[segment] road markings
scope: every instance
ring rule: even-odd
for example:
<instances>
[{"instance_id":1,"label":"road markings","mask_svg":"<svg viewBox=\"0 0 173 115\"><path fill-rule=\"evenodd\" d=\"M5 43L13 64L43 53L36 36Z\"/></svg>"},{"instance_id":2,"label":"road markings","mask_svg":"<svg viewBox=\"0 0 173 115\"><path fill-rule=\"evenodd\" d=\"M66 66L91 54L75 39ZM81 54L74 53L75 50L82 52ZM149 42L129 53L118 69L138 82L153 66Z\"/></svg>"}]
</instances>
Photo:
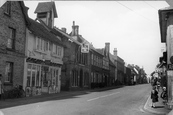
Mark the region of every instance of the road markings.
<instances>
[{"instance_id":1,"label":"road markings","mask_svg":"<svg viewBox=\"0 0 173 115\"><path fill-rule=\"evenodd\" d=\"M96 100L101 98L106 97L120 93L121 92L115 92L117 93L113 93L106 95L101 96L87 100L87 101L91 101Z\"/></svg>"}]
</instances>

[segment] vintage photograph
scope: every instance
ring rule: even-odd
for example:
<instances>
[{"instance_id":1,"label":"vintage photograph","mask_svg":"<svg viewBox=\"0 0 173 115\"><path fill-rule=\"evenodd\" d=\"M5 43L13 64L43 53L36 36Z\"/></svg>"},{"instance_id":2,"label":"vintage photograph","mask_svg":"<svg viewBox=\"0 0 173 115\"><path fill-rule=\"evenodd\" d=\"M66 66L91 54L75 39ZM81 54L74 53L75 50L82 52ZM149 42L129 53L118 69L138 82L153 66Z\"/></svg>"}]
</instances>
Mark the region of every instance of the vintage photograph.
<instances>
[{"instance_id":1,"label":"vintage photograph","mask_svg":"<svg viewBox=\"0 0 173 115\"><path fill-rule=\"evenodd\" d=\"M21 1L10 1L2 0L0 3L0 115L173 115L173 21L173 2L170 0L157 0L141 1L131 0L127 1L115 0L105 1L107 0L91 0L87 1L83 0L67 0L31 1L27 0Z\"/></svg>"}]
</instances>

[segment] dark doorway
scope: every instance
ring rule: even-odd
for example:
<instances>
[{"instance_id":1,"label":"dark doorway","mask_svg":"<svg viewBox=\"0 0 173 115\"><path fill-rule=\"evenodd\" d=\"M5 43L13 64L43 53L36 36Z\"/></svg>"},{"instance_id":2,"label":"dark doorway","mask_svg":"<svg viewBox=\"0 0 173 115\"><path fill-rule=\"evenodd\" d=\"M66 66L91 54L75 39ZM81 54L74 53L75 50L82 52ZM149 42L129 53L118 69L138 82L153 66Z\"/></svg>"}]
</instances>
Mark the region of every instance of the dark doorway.
<instances>
[{"instance_id":1,"label":"dark doorway","mask_svg":"<svg viewBox=\"0 0 173 115\"><path fill-rule=\"evenodd\" d=\"M80 82L79 86L82 87L83 87L83 70L81 68L80 73Z\"/></svg>"}]
</instances>

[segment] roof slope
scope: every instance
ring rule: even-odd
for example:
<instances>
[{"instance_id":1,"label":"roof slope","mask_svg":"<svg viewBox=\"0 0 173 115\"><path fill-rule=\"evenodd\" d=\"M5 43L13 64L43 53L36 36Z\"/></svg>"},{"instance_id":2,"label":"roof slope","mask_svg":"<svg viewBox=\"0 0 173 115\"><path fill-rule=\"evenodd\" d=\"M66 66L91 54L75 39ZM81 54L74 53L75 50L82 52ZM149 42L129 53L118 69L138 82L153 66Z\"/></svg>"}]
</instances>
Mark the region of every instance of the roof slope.
<instances>
[{"instance_id":1,"label":"roof slope","mask_svg":"<svg viewBox=\"0 0 173 115\"><path fill-rule=\"evenodd\" d=\"M37 7L34 13L48 12L51 11L51 10L53 7L54 15L55 18L58 17L55 4L54 2L40 2L37 6Z\"/></svg>"},{"instance_id":2,"label":"roof slope","mask_svg":"<svg viewBox=\"0 0 173 115\"><path fill-rule=\"evenodd\" d=\"M94 47L92 44L80 35L77 37L83 42L81 43L85 43L89 44L89 49L94 51L102 55L104 55L95 48Z\"/></svg>"},{"instance_id":3,"label":"roof slope","mask_svg":"<svg viewBox=\"0 0 173 115\"><path fill-rule=\"evenodd\" d=\"M29 17L30 25L29 24L28 28L33 34L46 40L48 40L52 42L56 42L58 44L62 46L65 46L56 36L49 31L47 31L49 30L45 28L42 24L37 22L30 18Z\"/></svg>"},{"instance_id":4,"label":"roof slope","mask_svg":"<svg viewBox=\"0 0 173 115\"><path fill-rule=\"evenodd\" d=\"M80 45L82 44L72 38L71 36L59 29L55 27L56 28L51 29L52 32L56 34L57 34L57 33L62 35L69 39L75 43L79 45Z\"/></svg>"},{"instance_id":5,"label":"roof slope","mask_svg":"<svg viewBox=\"0 0 173 115\"><path fill-rule=\"evenodd\" d=\"M115 58L114 57L110 52L109 54L110 61L110 65L111 65L115 67L116 67L114 63Z\"/></svg>"}]
</instances>

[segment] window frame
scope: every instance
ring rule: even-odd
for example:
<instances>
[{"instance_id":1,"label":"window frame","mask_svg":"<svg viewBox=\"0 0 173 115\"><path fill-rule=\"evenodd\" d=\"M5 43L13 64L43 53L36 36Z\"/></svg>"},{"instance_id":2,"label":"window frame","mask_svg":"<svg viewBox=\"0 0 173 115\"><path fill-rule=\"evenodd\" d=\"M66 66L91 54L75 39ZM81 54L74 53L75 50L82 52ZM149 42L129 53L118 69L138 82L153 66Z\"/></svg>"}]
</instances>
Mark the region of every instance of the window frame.
<instances>
[{"instance_id":1,"label":"window frame","mask_svg":"<svg viewBox=\"0 0 173 115\"><path fill-rule=\"evenodd\" d=\"M7 1L5 5L5 10L4 14L8 15L6 16L11 16L11 8L12 4L11 6L11 1Z\"/></svg>"},{"instance_id":2,"label":"window frame","mask_svg":"<svg viewBox=\"0 0 173 115\"><path fill-rule=\"evenodd\" d=\"M13 79L13 71L14 63L9 61L6 61L5 70L5 78L4 82L7 83L12 83ZM9 68L7 68L8 65L6 64L9 64ZM10 72L10 77L9 75ZM8 70L7 71L7 69L8 69ZM8 80L7 81L7 79L8 79Z\"/></svg>"},{"instance_id":3,"label":"window frame","mask_svg":"<svg viewBox=\"0 0 173 115\"><path fill-rule=\"evenodd\" d=\"M13 27L8 27L9 31L9 33L10 33L8 38L7 41L7 48L10 49L14 49L15 51L15 45L16 33L16 29L12 28Z\"/></svg>"}]
</instances>

